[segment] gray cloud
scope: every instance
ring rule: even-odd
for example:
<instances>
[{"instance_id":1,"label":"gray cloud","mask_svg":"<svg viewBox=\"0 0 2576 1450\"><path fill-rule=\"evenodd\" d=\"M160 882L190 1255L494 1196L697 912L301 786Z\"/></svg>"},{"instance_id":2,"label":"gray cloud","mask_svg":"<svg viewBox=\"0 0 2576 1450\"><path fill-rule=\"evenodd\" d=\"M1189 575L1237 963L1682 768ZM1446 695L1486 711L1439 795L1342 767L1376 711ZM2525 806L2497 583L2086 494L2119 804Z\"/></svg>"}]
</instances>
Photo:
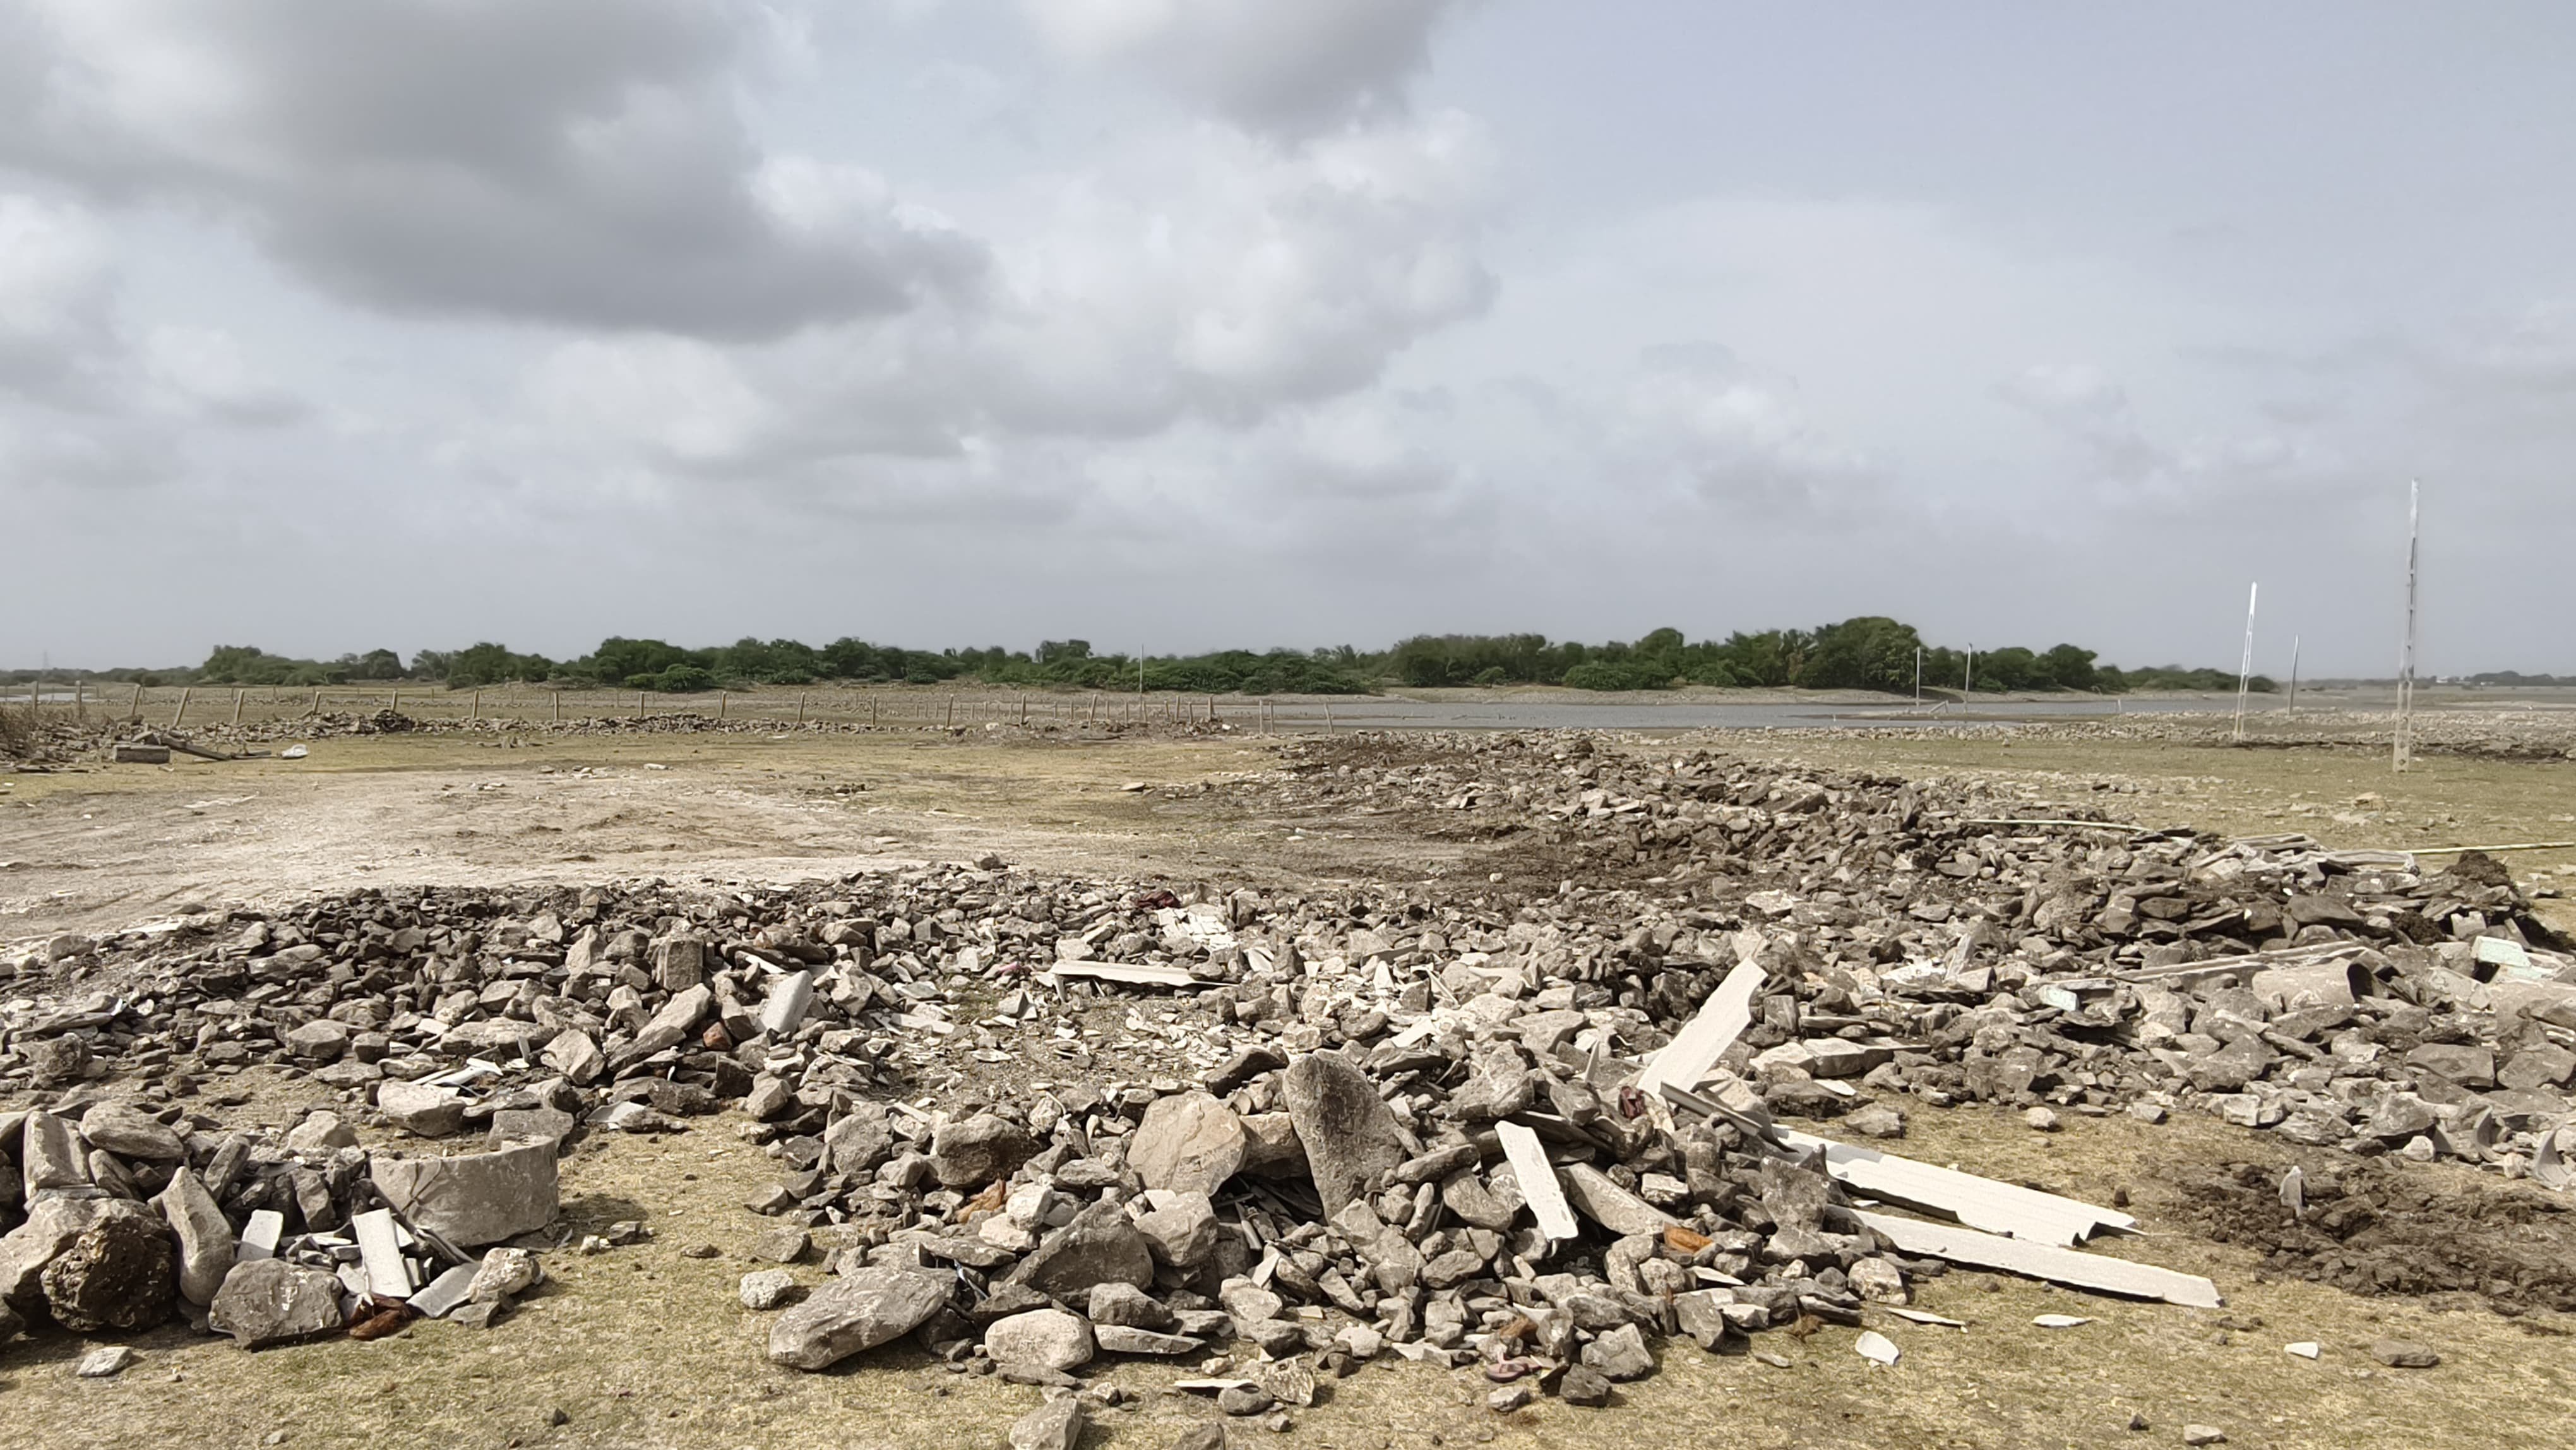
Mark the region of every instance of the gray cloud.
<instances>
[{"instance_id":1,"label":"gray cloud","mask_svg":"<svg viewBox=\"0 0 2576 1450\"><path fill-rule=\"evenodd\" d=\"M1298 134L1403 110L1407 82L1428 63L1431 34L1446 17L1467 7L1461 0L1052 0L1022 0L1040 33L1061 53L1080 62L1123 66L1179 98L1253 128Z\"/></svg>"},{"instance_id":2,"label":"gray cloud","mask_svg":"<svg viewBox=\"0 0 2576 1450\"><path fill-rule=\"evenodd\" d=\"M108 195L180 197L237 221L281 260L330 292L371 307L739 337L774 334L812 321L899 312L925 294L972 285L981 250L933 218L901 206L868 171L763 152L746 131L735 91L761 12L731 0L343 0L324 6L269 0L209 7L182 0L11 0L0 16L0 47L15 54L0 105L0 157Z\"/></svg>"}]
</instances>

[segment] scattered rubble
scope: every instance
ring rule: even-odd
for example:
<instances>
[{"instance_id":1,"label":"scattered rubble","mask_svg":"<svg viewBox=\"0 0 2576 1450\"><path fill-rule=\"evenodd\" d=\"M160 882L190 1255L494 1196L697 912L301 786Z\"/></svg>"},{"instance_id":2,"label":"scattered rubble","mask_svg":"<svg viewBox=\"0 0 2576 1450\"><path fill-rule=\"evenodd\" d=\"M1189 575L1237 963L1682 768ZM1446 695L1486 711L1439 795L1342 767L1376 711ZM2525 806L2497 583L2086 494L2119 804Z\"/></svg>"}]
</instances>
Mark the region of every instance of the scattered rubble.
<instances>
[{"instance_id":1,"label":"scattered rubble","mask_svg":"<svg viewBox=\"0 0 2576 1450\"><path fill-rule=\"evenodd\" d=\"M1902 1102L1996 1104L2043 1128L2076 1116L2205 1112L2382 1174L2407 1157L2451 1159L2544 1184L2576 1147L2576 967L2494 862L2472 855L2439 872L2282 838L2233 843L2085 821L2070 807L1869 776L1770 770L1703 753L1651 760L1551 736L1296 745L1264 788L1329 809L1435 810L1533 867L1501 882L1294 894L1033 877L988 860L769 889L676 885L359 891L275 913L211 912L104 940L60 939L9 966L0 1089L53 1093L52 1107L0 1117L19 1201L0 1200L0 1298L69 1326L208 1303L212 1326L254 1346L447 1314L487 1318L538 1281L561 1143L578 1132L686 1132L728 1107L778 1175L745 1209L772 1222L777 1264L823 1251L827 1279L800 1299L784 1270L740 1281L778 1366L819 1371L909 1335L957 1369L1058 1386L1107 1355L1191 1363L1227 1414L1282 1414L1382 1354L1483 1372L1504 1412L1541 1394L1597 1406L1685 1339L1714 1352L1776 1327L1859 1324L1956 1262L2118 1293L2214 1306L2216 1285L2079 1246L2138 1226L2127 1214L1857 1146L1903 1134ZM234 1129L190 1101L255 1063L303 1075L343 1095L281 1136ZM1015 1426L1014 1443L1071 1443L1082 1414L1067 1398ZM413 1155L363 1147L357 1129L469 1145ZM2312 1170L2306 1214L2347 1201ZM2266 1180L2267 1211L2309 1222Z\"/></svg>"}]
</instances>

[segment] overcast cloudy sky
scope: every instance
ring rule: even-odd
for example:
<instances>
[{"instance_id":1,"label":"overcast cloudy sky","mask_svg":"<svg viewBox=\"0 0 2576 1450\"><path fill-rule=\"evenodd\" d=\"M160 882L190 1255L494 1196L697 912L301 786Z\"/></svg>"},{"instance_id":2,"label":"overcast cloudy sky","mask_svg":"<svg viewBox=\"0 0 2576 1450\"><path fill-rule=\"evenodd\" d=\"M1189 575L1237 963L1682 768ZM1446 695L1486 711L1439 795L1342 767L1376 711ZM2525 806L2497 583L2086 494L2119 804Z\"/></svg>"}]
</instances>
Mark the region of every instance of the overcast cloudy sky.
<instances>
[{"instance_id":1,"label":"overcast cloudy sky","mask_svg":"<svg viewBox=\"0 0 2576 1450\"><path fill-rule=\"evenodd\" d=\"M2576 671L2576 8L2561 4L1760 5L1510 0L0 0L0 665L193 662L219 641L308 656L500 641L566 656L615 631L706 644L749 634L958 646L1079 635L1104 648L1387 642L1414 631L1526 629L1596 639L1672 624L1696 635L1890 612L1953 644L2085 642L2117 662L2234 664L2246 584L2263 583L2262 666L2281 671L2295 630L2310 671L2389 673L2396 651L2406 478L2425 480L2428 666Z\"/></svg>"}]
</instances>

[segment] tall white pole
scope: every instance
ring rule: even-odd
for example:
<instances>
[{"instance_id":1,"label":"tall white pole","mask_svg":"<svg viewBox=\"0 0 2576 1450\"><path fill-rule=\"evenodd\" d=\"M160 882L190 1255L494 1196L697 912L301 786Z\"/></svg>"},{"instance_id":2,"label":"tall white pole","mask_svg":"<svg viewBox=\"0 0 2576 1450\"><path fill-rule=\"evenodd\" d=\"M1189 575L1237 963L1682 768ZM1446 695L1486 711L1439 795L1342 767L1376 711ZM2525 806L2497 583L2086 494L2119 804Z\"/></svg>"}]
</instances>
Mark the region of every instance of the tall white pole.
<instances>
[{"instance_id":1,"label":"tall white pole","mask_svg":"<svg viewBox=\"0 0 2576 1450\"><path fill-rule=\"evenodd\" d=\"M1919 645L1915 651L1914 668L1914 703L1920 708L1922 701L1922 673L1923 651Z\"/></svg>"},{"instance_id":2,"label":"tall white pole","mask_svg":"<svg viewBox=\"0 0 2576 1450\"><path fill-rule=\"evenodd\" d=\"M2298 697L2300 656L2300 636L2294 635L2287 714L2294 716Z\"/></svg>"},{"instance_id":3,"label":"tall white pole","mask_svg":"<svg viewBox=\"0 0 2576 1450\"><path fill-rule=\"evenodd\" d=\"M1973 690L1973 666L1974 646L1971 642L1967 647L1963 677L1963 710L1967 704L1966 696Z\"/></svg>"},{"instance_id":4,"label":"tall white pole","mask_svg":"<svg viewBox=\"0 0 2576 1450\"><path fill-rule=\"evenodd\" d=\"M2409 541L2407 553L2405 615L2397 690L2398 710L2393 746L2393 769L2402 772L2411 765L2411 715L2414 686L2418 607L2418 547L2420 512L2420 480L2410 480L2409 505Z\"/></svg>"},{"instance_id":5,"label":"tall white pole","mask_svg":"<svg viewBox=\"0 0 2576 1450\"><path fill-rule=\"evenodd\" d=\"M2240 741L2245 738L2245 716L2250 685L2251 665L2257 600L2259 596L2259 581L2249 587L2249 602L2234 720L2233 739Z\"/></svg>"}]
</instances>

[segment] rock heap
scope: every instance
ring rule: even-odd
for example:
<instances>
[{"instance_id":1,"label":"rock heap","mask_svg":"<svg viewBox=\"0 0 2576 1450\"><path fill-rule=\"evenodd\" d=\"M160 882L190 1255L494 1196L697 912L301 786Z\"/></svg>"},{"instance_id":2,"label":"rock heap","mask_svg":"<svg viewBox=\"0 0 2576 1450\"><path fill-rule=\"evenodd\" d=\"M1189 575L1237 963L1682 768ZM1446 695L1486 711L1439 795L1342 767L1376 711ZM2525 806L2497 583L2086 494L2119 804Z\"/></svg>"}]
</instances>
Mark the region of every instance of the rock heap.
<instances>
[{"instance_id":1,"label":"rock heap","mask_svg":"<svg viewBox=\"0 0 2576 1450\"><path fill-rule=\"evenodd\" d=\"M1229 1408L1258 1414L1382 1353L1484 1370L1503 1409L1539 1390L1597 1404L1676 1336L1716 1349L1775 1325L1856 1319L1941 1265L1865 1220L1793 1117L1872 1137L1901 1136L1906 1099L2080 1113L2201 1111L2363 1156L2454 1157L2557 1186L2576 1141L2564 1091L2576 1067L2576 967L2494 863L2328 853L2296 837L2232 843L2124 827L1993 790L1603 750L1585 736L1291 746L1281 772L1235 786L1295 809L1413 813L1487 849L1494 869L1413 887L1306 893L1032 877L991 859L794 886L367 890L275 913L209 912L100 942L61 938L17 966L0 1085L85 1097L109 1082L144 1082L222 1215L294 1205L322 1257L345 1257L330 1234L377 1194L437 1251L436 1175L360 1167L327 1142L248 1147L213 1188L227 1143L180 1105L261 1063L341 1090L346 1118L419 1135L552 1144L574 1130L668 1132L735 1104L779 1175L747 1208L772 1220L782 1263L822 1245L834 1272L805 1299L773 1269L743 1282L744 1304L773 1310L772 1359L813 1370L908 1336L965 1366L1055 1384L1100 1354L1179 1359ZM1640 1073L1729 981L1744 986L1741 1017L1671 1089L1640 1087ZM160 1202L171 1187L108 1151L78 1202Z\"/></svg>"}]
</instances>

